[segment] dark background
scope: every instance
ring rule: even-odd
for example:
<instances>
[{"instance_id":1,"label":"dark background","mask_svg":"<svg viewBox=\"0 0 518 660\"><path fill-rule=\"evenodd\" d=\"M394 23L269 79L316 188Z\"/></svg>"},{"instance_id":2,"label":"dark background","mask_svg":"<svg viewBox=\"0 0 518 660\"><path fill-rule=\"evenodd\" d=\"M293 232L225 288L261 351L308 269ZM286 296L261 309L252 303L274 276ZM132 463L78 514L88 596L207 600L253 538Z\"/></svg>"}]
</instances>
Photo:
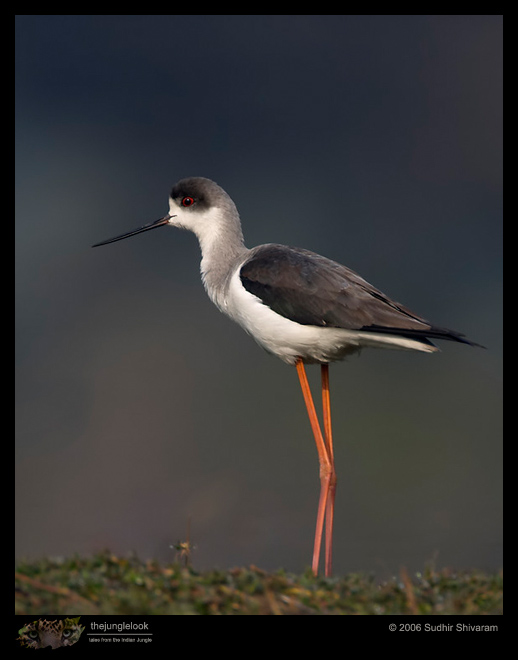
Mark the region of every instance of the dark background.
<instances>
[{"instance_id":1,"label":"dark background","mask_svg":"<svg viewBox=\"0 0 518 660\"><path fill-rule=\"evenodd\" d=\"M443 342L439 355L370 350L331 368L336 461L339 475L336 511L335 572L364 571L384 575L399 569L420 570L430 561L459 568L497 569L501 564L501 413L502 17L496 16L162 16L17 16L17 556L88 554L103 548L167 561L175 558L171 545L184 538L190 518L195 568L255 564L266 569L301 570L310 563L319 486L317 456L295 371L267 354L210 303L199 280L199 248L193 235L167 228L92 251L90 245L165 215L170 185L183 176L209 176L225 188L240 209L247 246L273 241L309 248L350 266L381 290L437 324L463 332L488 350ZM318 368L309 368L312 383L318 387Z\"/></svg>"}]
</instances>

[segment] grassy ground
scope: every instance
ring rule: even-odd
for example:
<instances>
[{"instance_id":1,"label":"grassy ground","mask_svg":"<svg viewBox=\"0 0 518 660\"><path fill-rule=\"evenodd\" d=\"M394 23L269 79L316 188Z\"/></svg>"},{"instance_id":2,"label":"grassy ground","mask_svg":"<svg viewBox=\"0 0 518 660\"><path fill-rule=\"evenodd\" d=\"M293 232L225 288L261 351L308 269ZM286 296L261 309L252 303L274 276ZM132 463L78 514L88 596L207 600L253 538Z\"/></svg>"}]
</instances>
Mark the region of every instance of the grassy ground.
<instances>
[{"instance_id":1,"label":"grassy ground","mask_svg":"<svg viewBox=\"0 0 518 660\"><path fill-rule=\"evenodd\" d=\"M201 573L179 564L161 565L154 561L143 562L135 557L123 558L104 552L89 558L51 559L21 563L17 566L15 600L17 614L275 614L375 614L380 615L403 614L502 614L502 574L487 574L477 571L461 571L426 569L423 573L411 576L404 570L393 580L380 584L370 576L355 574L328 579L313 577L309 571L301 575L288 574L282 571L267 573L255 567L215 570Z\"/></svg>"}]
</instances>

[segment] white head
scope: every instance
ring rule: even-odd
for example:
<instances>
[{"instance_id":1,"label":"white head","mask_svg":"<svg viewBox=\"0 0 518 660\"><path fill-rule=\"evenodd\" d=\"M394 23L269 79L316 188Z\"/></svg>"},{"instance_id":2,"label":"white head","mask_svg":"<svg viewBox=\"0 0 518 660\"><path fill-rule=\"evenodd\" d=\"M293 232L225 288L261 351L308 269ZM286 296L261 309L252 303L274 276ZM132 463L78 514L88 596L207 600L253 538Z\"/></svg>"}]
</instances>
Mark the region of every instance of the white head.
<instances>
[{"instance_id":1,"label":"white head","mask_svg":"<svg viewBox=\"0 0 518 660\"><path fill-rule=\"evenodd\" d=\"M173 186L169 199L169 213L165 217L134 230L96 244L93 247L115 242L136 234L163 226L168 225L192 231L198 238L203 251L205 245L212 242L216 238L224 238L229 245L237 243L242 246L243 240L239 217L235 204L226 192L214 182L206 178L198 177L184 178Z\"/></svg>"}]
</instances>

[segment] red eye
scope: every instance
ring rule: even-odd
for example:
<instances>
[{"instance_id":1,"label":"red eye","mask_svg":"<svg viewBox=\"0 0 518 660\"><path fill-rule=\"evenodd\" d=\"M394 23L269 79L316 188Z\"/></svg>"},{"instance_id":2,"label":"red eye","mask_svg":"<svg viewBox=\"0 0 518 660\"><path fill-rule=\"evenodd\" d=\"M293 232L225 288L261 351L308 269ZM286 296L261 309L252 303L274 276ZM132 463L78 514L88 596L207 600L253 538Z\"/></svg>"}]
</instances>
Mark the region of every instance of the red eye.
<instances>
[{"instance_id":1,"label":"red eye","mask_svg":"<svg viewBox=\"0 0 518 660\"><path fill-rule=\"evenodd\" d=\"M187 196L182 199L182 204L184 207L188 207L194 204L194 199L191 197Z\"/></svg>"}]
</instances>

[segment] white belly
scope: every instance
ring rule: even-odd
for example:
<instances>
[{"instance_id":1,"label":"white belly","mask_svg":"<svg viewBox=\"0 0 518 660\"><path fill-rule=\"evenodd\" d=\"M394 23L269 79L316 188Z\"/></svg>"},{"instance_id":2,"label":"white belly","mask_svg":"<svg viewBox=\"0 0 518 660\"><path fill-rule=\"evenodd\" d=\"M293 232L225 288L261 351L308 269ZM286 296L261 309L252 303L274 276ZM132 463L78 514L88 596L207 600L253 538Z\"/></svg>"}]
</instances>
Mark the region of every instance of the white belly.
<instances>
[{"instance_id":1,"label":"white belly","mask_svg":"<svg viewBox=\"0 0 518 660\"><path fill-rule=\"evenodd\" d=\"M246 290L243 286L237 269L231 277L227 291L222 298L211 296L216 305L254 338L259 345L285 362L294 365L299 358L306 363L326 363L342 359L364 347L379 347L434 352L438 350L435 346L423 344L410 338L393 335L338 328L301 325L278 314L265 304L257 297Z\"/></svg>"}]
</instances>

